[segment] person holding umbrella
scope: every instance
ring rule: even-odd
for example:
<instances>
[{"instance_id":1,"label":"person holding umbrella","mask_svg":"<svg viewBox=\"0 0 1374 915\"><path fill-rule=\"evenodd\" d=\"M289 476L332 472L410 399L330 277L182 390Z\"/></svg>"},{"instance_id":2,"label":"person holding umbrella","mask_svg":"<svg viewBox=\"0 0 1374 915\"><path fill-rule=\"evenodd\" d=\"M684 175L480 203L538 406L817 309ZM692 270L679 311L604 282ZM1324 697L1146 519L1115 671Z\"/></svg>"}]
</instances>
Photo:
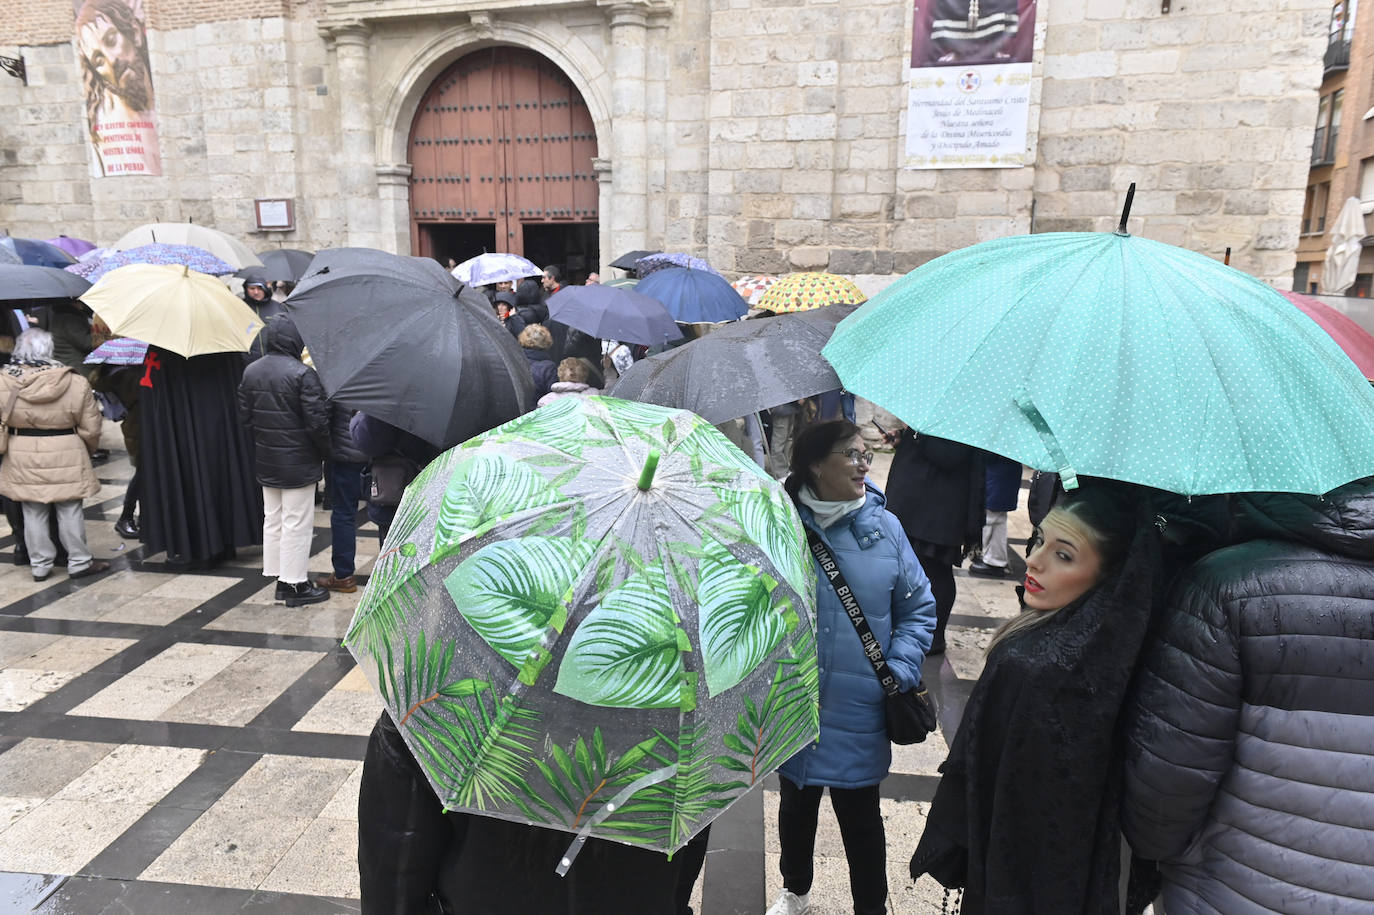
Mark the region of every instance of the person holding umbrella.
<instances>
[{"instance_id":1,"label":"person holding umbrella","mask_svg":"<svg viewBox=\"0 0 1374 915\"><path fill-rule=\"evenodd\" d=\"M814 573L819 581L817 596L817 648L820 661L820 738L782 765L778 826L784 889L767 915L800 915L808 911L819 803L827 787L843 837L855 915L884 915L887 911L886 845L878 790L890 767L891 749L884 716L885 692L837 588L848 584L901 691L917 688L935 624L935 602L926 576L902 533L900 522L885 509L886 498L865 480L873 458L855 424L842 420L815 424L799 434L791 458L792 472L785 485L812 540ZM826 573L816 544L822 544L845 577L843 582Z\"/></svg>"},{"instance_id":2,"label":"person holding umbrella","mask_svg":"<svg viewBox=\"0 0 1374 915\"><path fill-rule=\"evenodd\" d=\"M239 272L244 278L243 301L257 316L264 325L273 317L284 313L284 307L273 298L270 282L261 268L251 267ZM266 355L264 341L260 337L253 342L249 351L244 357L245 361L250 363Z\"/></svg>"},{"instance_id":3,"label":"person holding umbrella","mask_svg":"<svg viewBox=\"0 0 1374 915\"><path fill-rule=\"evenodd\" d=\"M313 528L314 493L321 476L321 463L330 457L330 426L329 405L315 370L299 361L304 347L298 330L288 316L280 315L271 320L260 336L266 354L246 368L238 390L238 415L254 437L256 477L262 488L265 513L263 532L263 575L277 578L276 597L294 607L325 601L330 592L310 581L307 574Z\"/></svg>"},{"instance_id":4,"label":"person holding umbrella","mask_svg":"<svg viewBox=\"0 0 1374 915\"><path fill-rule=\"evenodd\" d=\"M8 364L0 372L0 424L8 428L4 461L0 465L0 494L23 505L25 542L35 582L48 579L57 553L49 533L49 513L56 513L60 540L68 555L68 576L74 580L109 570L109 562L94 559L86 543L82 500L98 493L100 486L89 458L99 441L102 418L87 380L53 359L53 338L48 332L34 327L21 334Z\"/></svg>"}]
</instances>

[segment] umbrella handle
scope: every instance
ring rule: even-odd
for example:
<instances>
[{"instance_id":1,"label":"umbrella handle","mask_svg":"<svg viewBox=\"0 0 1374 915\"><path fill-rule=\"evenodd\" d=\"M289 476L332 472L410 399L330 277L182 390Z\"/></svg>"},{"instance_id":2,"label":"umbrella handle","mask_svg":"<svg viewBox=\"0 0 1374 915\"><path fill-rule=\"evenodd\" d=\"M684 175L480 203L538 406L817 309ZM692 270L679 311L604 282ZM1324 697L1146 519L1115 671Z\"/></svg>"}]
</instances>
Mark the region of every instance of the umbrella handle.
<instances>
[{"instance_id":1,"label":"umbrella handle","mask_svg":"<svg viewBox=\"0 0 1374 915\"><path fill-rule=\"evenodd\" d=\"M677 764L673 764L653 771L632 782L613 797L582 826L556 869L557 876L565 876L590 834L592 829L621 807L636 793L644 788L666 781L676 776L678 769Z\"/></svg>"},{"instance_id":2,"label":"umbrella handle","mask_svg":"<svg viewBox=\"0 0 1374 915\"><path fill-rule=\"evenodd\" d=\"M660 451L656 448L652 448L649 453L637 484L639 490L647 492L649 489L655 474L660 458Z\"/></svg>"},{"instance_id":3,"label":"umbrella handle","mask_svg":"<svg viewBox=\"0 0 1374 915\"><path fill-rule=\"evenodd\" d=\"M1059 473L1063 487L1067 491L1076 489L1078 485L1076 471L1070 465L1064 450L1040 411L1031 398L1028 392L1023 389L1015 395L1014 402L1039 435Z\"/></svg>"}]
</instances>

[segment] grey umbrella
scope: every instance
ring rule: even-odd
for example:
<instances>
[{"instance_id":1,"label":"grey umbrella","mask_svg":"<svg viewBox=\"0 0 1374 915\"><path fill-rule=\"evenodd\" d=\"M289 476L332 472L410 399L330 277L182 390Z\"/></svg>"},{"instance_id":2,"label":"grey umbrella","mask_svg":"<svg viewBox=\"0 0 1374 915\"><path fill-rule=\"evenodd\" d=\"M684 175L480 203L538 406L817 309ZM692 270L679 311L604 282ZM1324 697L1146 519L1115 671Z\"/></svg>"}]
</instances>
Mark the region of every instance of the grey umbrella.
<instances>
[{"instance_id":1,"label":"grey umbrella","mask_svg":"<svg viewBox=\"0 0 1374 915\"><path fill-rule=\"evenodd\" d=\"M0 301L42 300L51 299L75 299L90 288L90 282L78 275L61 269L34 265L0 264Z\"/></svg>"},{"instance_id":2,"label":"grey umbrella","mask_svg":"<svg viewBox=\"0 0 1374 915\"><path fill-rule=\"evenodd\" d=\"M345 406L365 412L442 447L452 446L517 416L535 406L529 365L515 340L495 316L486 298L453 278L436 262L427 258L403 257L367 248L340 248L319 252L285 305L301 332L328 394Z\"/></svg>"},{"instance_id":3,"label":"grey umbrella","mask_svg":"<svg viewBox=\"0 0 1374 915\"><path fill-rule=\"evenodd\" d=\"M690 410L715 425L777 405L842 387L837 375L820 354L838 323L860 306L837 305L724 325L687 344L637 363L613 386L611 396Z\"/></svg>"}]
</instances>

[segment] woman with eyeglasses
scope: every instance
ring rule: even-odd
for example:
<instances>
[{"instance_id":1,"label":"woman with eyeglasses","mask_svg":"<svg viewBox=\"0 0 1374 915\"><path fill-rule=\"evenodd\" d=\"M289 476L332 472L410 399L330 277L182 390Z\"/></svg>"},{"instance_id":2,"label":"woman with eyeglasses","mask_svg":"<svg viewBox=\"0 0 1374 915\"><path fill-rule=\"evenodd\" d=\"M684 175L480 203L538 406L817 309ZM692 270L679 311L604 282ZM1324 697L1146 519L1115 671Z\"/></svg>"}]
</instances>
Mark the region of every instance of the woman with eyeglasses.
<instances>
[{"instance_id":1,"label":"woman with eyeglasses","mask_svg":"<svg viewBox=\"0 0 1374 915\"><path fill-rule=\"evenodd\" d=\"M879 785L888 773L892 756L884 719L884 693L858 634L830 579L813 558L818 580L816 621L820 695L820 738L782 765L779 822L783 890L767 915L799 915L808 911L818 813L822 794L828 788L845 847L855 915L881 915L886 912L887 889L885 835L879 803ZM866 480L873 458L854 423L838 419L809 426L795 440L786 486L804 523L827 547L880 646L888 666L903 692L916 686L935 625L935 603L927 580L896 517L885 510L886 496Z\"/></svg>"}]
</instances>

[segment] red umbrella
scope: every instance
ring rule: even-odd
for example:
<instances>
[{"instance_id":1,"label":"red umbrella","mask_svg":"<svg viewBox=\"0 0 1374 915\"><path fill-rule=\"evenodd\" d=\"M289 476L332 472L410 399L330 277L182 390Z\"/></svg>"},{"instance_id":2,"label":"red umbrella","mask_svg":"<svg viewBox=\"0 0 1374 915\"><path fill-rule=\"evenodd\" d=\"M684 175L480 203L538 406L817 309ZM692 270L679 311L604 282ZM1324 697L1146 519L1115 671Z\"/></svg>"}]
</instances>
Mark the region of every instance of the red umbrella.
<instances>
[{"instance_id":1,"label":"red umbrella","mask_svg":"<svg viewBox=\"0 0 1374 915\"><path fill-rule=\"evenodd\" d=\"M1305 295L1280 290L1282 294L1326 331L1349 357L1367 379L1374 381L1374 336L1353 320L1333 307Z\"/></svg>"}]
</instances>

